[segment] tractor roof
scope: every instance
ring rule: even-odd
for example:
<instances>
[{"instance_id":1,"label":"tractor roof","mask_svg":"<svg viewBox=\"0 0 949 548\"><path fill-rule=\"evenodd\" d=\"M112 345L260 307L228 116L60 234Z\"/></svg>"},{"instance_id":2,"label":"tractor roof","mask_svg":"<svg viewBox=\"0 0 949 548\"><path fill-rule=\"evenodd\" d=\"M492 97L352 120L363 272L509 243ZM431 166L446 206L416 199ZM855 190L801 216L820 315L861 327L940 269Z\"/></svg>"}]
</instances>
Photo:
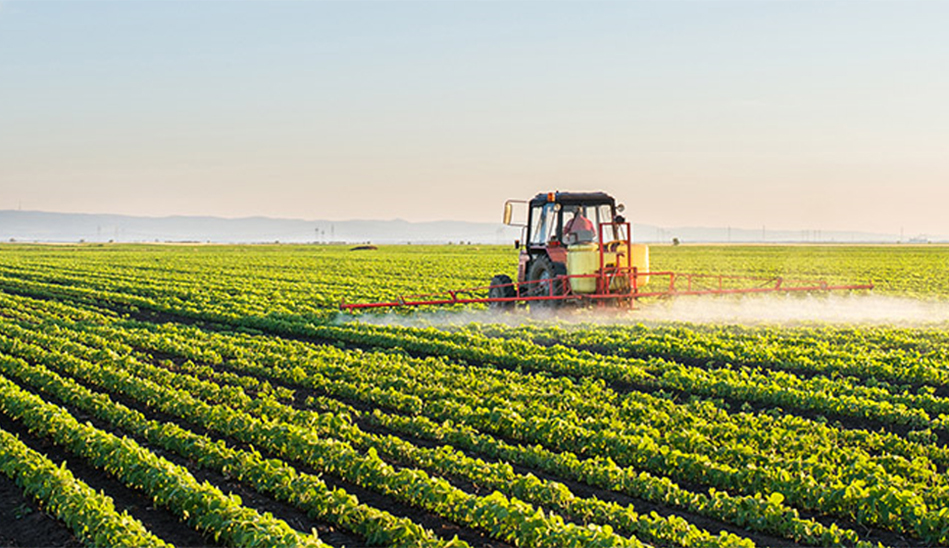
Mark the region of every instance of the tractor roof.
<instances>
[{"instance_id":1,"label":"tractor roof","mask_svg":"<svg viewBox=\"0 0 949 548\"><path fill-rule=\"evenodd\" d=\"M612 197L604 192L558 192L549 193L540 193L530 200L530 206L541 205L550 201L549 198L550 193L554 195L554 202L566 205L599 204L607 203L612 205L616 202Z\"/></svg>"}]
</instances>

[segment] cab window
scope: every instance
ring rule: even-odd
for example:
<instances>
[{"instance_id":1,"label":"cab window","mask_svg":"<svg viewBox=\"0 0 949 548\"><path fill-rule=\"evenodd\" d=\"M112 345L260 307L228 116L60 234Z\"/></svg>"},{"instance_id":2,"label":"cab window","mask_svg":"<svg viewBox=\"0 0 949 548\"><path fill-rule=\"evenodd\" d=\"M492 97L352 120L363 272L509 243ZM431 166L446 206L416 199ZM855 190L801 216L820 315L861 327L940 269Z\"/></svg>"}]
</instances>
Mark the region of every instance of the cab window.
<instances>
[{"instance_id":1,"label":"cab window","mask_svg":"<svg viewBox=\"0 0 949 548\"><path fill-rule=\"evenodd\" d=\"M595 213L596 217L595 222L597 227L599 227L601 223L613 223L612 208L607 203L596 207ZM612 224L603 227L603 236L604 242L608 242L617 239L616 229Z\"/></svg>"},{"instance_id":2,"label":"cab window","mask_svg":"<svg viewBox=\"0 0 949 548\"><path fill-rule=\"evenodd\" d=\"M530 244L540 245L544 245L551 239L555 238L557 233L557 220L558 216L554 206L556 204L549 203L542 206L535 206L531 211L532 232L530 238Z\"/></svg>"},{"instance_id":3,"label":"cab window","mask_svg":"<svg viewBox=\"0 0 949 548\"><path fill-rule=\"evenodd\" d=\"M564 243L569 244L593 241L598 237L601 224L603 225L603 235L604 241L611 241L616 239L616 229L609 223L613 223L612 208L608 203L603 205L574 205L564 206L562 218L563 226L562 232ZM593 234L571 234L572 230L571 221L577 212L593 224Z\"/></svg>"}]
</instances>

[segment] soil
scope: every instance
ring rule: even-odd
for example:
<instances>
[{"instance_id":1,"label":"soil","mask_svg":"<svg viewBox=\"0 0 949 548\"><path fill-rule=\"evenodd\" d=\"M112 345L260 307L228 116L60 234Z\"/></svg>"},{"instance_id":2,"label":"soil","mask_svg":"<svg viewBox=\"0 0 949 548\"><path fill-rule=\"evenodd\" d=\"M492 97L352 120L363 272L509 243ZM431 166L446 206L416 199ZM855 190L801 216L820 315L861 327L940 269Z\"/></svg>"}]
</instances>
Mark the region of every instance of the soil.
<instances>
[{"instance_id":1,"label":"soil","mask_svg":"<svg viewBox=\"0 0 949 548\"><path fill-rule=\"evenodd\" d=\"M43 511L32 497L27 497L12 479L0 473L0 547L44 547L81 548L81 544L63 522Z\"/></svg>"}]
</instances>

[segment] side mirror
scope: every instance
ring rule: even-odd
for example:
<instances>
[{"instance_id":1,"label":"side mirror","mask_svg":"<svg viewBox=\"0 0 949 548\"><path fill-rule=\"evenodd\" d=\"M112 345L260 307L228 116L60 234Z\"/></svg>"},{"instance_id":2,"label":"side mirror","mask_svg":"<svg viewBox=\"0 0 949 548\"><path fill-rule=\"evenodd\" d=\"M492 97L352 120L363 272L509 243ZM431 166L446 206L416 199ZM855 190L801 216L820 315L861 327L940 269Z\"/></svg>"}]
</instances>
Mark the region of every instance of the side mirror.
<instances>
[{"instance_id":1,"label":"side mirror","mask_svg":"<svg viewBox=\"0 0 949 548\"><path fill-rule=\"evenodd\" d=\"M509 226L526 227L526 221L527 213L526 209L522 211L518 205L518 218L514 217L515 209L515 204L527 204L525 201L513 200L507 200L504 205L503 223ZM525 217L522 219L519 217Z\"/></svg>"},{"instance_id":2,"label":"side mirror","mask_svg":"<svg viewBox=\"0 0 949 548\"><path fill-rule=\"evenodd\" d=\"M621 212L625 211L625 205L621 203L616 206L616 211L619 213L623 213Z\"/></svg>"},{"instance_id":3,"label":"side mirror","mask_svg":"<svg viewBox=\"0 0 949 548\"><path fill-rule=\"evenodd\" d=\"M520 240L518 239L517 238L514 242L514 247L515 249L519 249L520 247Z\"/></svg>"}]
</instances>

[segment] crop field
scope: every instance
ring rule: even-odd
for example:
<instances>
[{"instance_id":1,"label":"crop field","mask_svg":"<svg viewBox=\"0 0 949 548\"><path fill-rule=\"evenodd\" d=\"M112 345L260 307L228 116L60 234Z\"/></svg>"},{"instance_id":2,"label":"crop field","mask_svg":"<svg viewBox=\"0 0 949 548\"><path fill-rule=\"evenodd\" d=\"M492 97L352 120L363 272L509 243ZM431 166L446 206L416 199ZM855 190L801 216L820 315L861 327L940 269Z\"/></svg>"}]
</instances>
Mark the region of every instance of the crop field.
<instances>
[{"instance_id":1,"label":"crop field","mask_svg":"<svg viewBox=\"0 0 949 548\"><path fill-rule=\"evenodd\" d=\"M516 252L504 246L396 246L361 252L338 246L17 245L0 245L0 546L307 546L660 547L949 546L949 325L939 313L949 307L949 248L938 246L656 246L651 251L656 270L823 278L833 283L876 283L874 294L846 297L848 307L874 302L924 303L931 315L913 324L804 322L696 323L648 319L649 303L620 317L585 314L566 320L536 320L524 312L494 316L483 310L402 311L352 316L338 313L338 304L483 285L496 273L516 274Z\"/></svg>"}]
</instances>

